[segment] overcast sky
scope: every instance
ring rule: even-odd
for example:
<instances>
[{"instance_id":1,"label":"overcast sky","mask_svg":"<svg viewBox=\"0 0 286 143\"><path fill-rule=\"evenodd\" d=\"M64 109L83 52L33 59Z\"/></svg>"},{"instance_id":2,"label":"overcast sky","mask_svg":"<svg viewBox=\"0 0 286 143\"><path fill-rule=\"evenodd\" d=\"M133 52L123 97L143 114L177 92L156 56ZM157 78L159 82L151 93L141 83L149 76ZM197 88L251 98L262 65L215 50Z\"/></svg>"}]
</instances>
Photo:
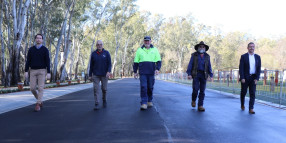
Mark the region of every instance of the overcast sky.
<instances>
[{"instance_id":1,"label":"overcast sky","mask_svg":"<svg viewBox=\"0 0 286 143\"><path fill-rule=\"evenodd\" d=\"M246 32L251 34L257 38L266 37L277 37L281 35L286 35L286 0L138 0L137 4L140 10L145 10L149 11L153 14L162 14L166 17L179 16L184 16L191 12L197 21L206 25L211 26L219 26L223 32L237 31Z\"/></svg>"}]
</instances>

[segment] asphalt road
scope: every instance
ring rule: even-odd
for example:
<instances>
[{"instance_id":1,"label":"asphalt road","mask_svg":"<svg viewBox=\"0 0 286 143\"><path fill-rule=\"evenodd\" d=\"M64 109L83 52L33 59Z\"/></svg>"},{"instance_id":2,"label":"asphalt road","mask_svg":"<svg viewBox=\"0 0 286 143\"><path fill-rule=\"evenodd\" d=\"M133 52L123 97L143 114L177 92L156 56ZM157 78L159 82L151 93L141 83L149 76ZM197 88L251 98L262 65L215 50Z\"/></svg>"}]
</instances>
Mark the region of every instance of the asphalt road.
<instances>
[{"instance_id":1,"label":"asphalt road","mask_svg":"<svg viewBox=\"0 0 286 143\"><path fill-rule=\"evenodd\" d=\"M256 115L249 115L247 110L241 112L240 107L239 99L213 92L206 92L205 104L206 112L200 112L190 106L191 97L190 96L192 90L190 86L156 80L154 91L154 107L144 111L140 111L140 95L139 80L131 79L124 79L108 84L107 107L96 111L93 110L94 103L93 92L92 88L72 93L44 102L44 109L40 112L33 112L34 105L29 106L2 114L0 114L0 143L7 143L94 143L110 142L119 143L137 143L170 142L183 143L185 142L204 143L279 143L286 142L286 111L261 104L255 104Z\"/></svg>"}]
</instances>

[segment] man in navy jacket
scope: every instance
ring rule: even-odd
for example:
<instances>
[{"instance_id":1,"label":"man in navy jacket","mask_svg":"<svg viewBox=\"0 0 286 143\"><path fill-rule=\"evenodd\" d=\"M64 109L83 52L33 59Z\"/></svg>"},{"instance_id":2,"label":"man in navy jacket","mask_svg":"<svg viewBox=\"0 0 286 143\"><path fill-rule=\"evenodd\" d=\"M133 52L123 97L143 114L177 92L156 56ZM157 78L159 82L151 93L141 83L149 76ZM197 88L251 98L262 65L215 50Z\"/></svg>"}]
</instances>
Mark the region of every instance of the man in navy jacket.
<instances>
[{"instance_id":1,"label":"man in navy jacket","mask_svg":"<svg viewBox=\"0 0 286 143\"><path fill-rule=\"evenodd\" d=\"M247 50L248 48L248 53L242 55L240 60L239 69L240 78L241 84L241 97L240 95L241 103L241 109L244 110L245 108L244 104L245 98L245 96L247 92L247 88L249 87L249 94L250 98L249 105L249 113L251 114L255 114L254 110L255 95L256 89L256 85L260 77L261 69L261 60L260 56L254 53L255 48L255 44L252 42L251 41L248 45Z\"/></svg>"},{"instance_id":2,"label":"man in navy jacket","mask_svg":"<svg viewBox=\"0 0 286 143\"><path fill-rule=\"evenodd\" d=\"M101 82L102 96L103 103L103 107L106 107L106 95L108 78L111 74L111 58L110 54L107 50L103 49L103 42L100 40L99 39L96 43L97 50L92 53L90 61L89 79L92 80L93 80L94 89L95 105L94 110L98 110L99 108L99 103L98 99L99 93L99 82Z\"/></svg>"}]
</instances>

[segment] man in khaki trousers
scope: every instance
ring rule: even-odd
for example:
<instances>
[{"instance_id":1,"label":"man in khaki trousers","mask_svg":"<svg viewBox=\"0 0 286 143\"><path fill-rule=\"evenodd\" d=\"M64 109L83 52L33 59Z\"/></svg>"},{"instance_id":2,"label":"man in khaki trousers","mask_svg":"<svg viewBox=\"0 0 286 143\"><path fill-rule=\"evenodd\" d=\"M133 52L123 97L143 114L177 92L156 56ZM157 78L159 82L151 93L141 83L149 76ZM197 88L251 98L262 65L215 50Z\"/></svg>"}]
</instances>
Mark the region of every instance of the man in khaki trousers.
<instances>
[{"instance_id":1,"label":"man in khaki trousers","mask_svg":"<svg viewBox=\"0 0 286 143\"><path fill-rule=\"evenodd\" d=\"M43 106L42 99L43 95L43 91L45 84L46 77L48 79L50 79L51 75L50 74L50 62L49 53L48 49L44 46L42 44L43 40L43 36L41 34L37 34L35 37L36 45L29 48L25 69L25 77L27 80L29 76L28 72L30 69L30 89L33 94L37 100L35 108L35 111L40 111Z\"/></svg>"}]
</instances>

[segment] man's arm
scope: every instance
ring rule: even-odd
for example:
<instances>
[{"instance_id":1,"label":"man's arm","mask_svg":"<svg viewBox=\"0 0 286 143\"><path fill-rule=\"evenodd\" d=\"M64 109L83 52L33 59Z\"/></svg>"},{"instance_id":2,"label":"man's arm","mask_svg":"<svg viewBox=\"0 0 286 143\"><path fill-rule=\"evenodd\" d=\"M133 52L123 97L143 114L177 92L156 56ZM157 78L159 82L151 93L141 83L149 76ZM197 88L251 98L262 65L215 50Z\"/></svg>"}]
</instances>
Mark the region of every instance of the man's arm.
<instances>
[{"instance_id":1,"label":"man's arm","mask_svg":"<svg viewBox=\"0 0 286 143\"><path fill-rule=\"evenodd\" d=\"M136 73L137 73L137 72L139 65L139 59L140 61L139 56L139 48L136 52L134 60L133 68L133 72Z\"/></svg>"},{"instance_id":2,"label":"man's arm","mask_svg":"<svg viewBox=\"0 0 286 143\"><path fill-rule=\"evenodd\" d=\"M213 78L213 75L211 63L210 59L209 58L209 62L208 69L209 71L208 72L211 78Z\"/></svg>"},{"instance_id":3,"label":"man's arm","mask_svg":"<svg viewBox=\"0 0 286 143\"><path fill-rule=\"evenodd\" d=\"M193 56L191 56L188 66L186 73L189 75L191 75L192 68L193 62Z\"/></svg>"},{"instance_id":4,"label":"man's arm","mask_svg":"<svg viewBox=\"0 0 286 143\"><path fill-rule=\"evenodd\" d=\"M239 69L240 79L240 80L245 79L244 74L244 63L243 54L240 59Z\"/></svg>"},{"instance_id":5,"label":"man's arm","mask_svg":"<svg viewBox=\"0 0 286 143\"><path fill-rule=\"evenodd\" d=\"M111 60L111 56L109 52L108 53L108 58L107 56L108 60L108 71L110 74L111 70L111 65L112 67Z\"/></svg>"},{"instance_id":6,"label":"man's arm","mask_svg":"<svg viewBox=\"0 0 286 143\"><path fill-rule=\"evenodd\" d=\"M161 65L161 57L159 52L157 48L155 49L157 49L156 52L157 50L155 59L156 63L156 70L160 71L162 63Z\"/></svg>"},{"instance_id":7,"label":"man's arm","mask_svg":"<svg viewBox=\"0 0 286 143\"><path fill-rule=\"evenodd\" d=\"M47 73L50 73L50 61L49 52L47 48L46 52L45 56L47 56L45 58L47 70Z\"/></svg>"},{"instance_id":8,"label":"man's arm","mask_svg":"<svg viewBox=\"0 0 286 143\"><path fill-rule=\"evenodd\" d=\"M25 68L25 72L28 72L29 70L31 58L31 47L28 51L26 63Z\"/></svg>"},{"instance_id":9,"label":"man's arm","mask_svg":"<svg viewBox=\"0 0 286 143\"><path fill-rule=\"evenodd\" d=\"M89 77L92 77L92 73L94 61L92 60L93 58L91 53L90 62L90 66L89 73Z\"/></svg>"},{"instance_id":10,"label":"man's arm","mask_svg":"<svg viewBox=\"0 0 286 143\"><path fill-rule=\"evenodd\" d=\"M261 72L261 60L260 56L257 55L258 61L258 65L256 71L257 71L257 75L256 80L259 81Z\"/></svg>"}]
</instances>

